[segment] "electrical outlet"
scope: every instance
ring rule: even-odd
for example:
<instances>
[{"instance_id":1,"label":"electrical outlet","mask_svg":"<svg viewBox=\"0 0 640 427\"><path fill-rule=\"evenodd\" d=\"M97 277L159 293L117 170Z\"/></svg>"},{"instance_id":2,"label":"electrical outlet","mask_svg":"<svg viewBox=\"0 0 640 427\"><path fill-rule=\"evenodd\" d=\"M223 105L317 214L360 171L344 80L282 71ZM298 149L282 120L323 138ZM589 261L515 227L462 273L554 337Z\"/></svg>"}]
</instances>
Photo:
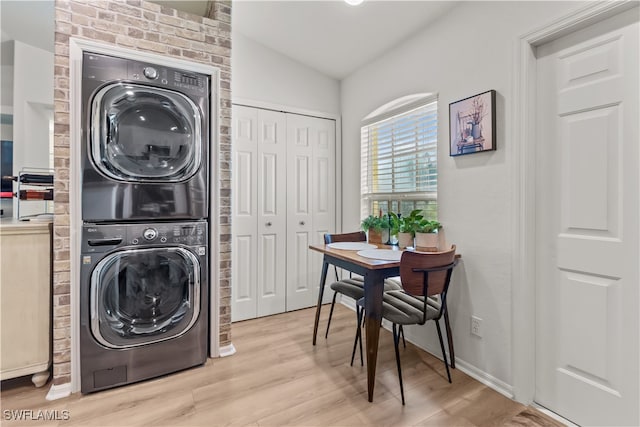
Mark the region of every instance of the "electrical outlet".
<instances>
[{"instance_id":1,"label":"electrical outlet","mask_svg":"<svg viewBox=\"0 0 640 427\"><path fill-rule=\"evenodd\" d=\"M482 337L482 319L480 318L475 316L471 316L471 334L475 335L479 337Z\"/></svg>"}]
</instances>

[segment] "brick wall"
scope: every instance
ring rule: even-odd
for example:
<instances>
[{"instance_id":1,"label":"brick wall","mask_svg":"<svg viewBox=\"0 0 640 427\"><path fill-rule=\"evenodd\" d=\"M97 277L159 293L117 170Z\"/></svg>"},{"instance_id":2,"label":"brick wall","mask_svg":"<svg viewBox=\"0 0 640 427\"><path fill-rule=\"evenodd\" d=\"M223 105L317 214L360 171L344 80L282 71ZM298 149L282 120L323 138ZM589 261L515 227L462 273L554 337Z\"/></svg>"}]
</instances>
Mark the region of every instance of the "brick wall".
<instances>
[{"instance_id":1,"label":"brick wall","mask_svg":"<svg viewBox=\"0 0 640 427\"><path fill-rule=\"evenodd\" d=\"M231 184L230 163L231 153L230 128L231 106L230 82L231 28L231 0L220 1L213 4L215 20L196 16L152 3L139 0L55 0L55 69L54 73L55 133L54 151L55 185L53 308L53 370L54 384L70 383L71 350L70 287L73 279L70 274L69 183L70 156L69 95L69 38L90 39L101 43L154 53L215 66L220 69L220 140L219 165L212 165L213 173L217 171L220 184L219 205L211 214L220 224L219 266L220 290L220 343L224 345L230 343L230 276L231 245L230 238L230 192Z\"/></svg>"}]
</instances>

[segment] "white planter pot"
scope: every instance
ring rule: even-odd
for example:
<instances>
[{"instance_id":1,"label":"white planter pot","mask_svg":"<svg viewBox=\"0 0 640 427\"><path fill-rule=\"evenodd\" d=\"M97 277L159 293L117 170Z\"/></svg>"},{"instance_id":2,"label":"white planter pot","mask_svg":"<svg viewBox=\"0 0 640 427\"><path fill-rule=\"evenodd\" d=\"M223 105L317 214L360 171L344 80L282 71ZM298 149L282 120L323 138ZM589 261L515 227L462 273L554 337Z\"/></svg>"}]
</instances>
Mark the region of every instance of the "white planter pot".
<instances>
[{"instance_id":1,"label":"white planter pot","mask_svg":"<svg viewBox=\"0 0 640 427\"><path fill-rule=\"evenodd\" d=\"M416 249L419 250L424 249L422 250L435 251L438 249L438 233L416 233Z\"/></svg>"},{"instance_id":2,"label":"white planter pot","mask_svg":"<svg viewBox=\"0 0 640 427\"><path fill-rule=\"evenodd\" d=\"M400 249L401 249L414 246L414 241L413 237L411 233L398 233L398 245Z\"/></svg>"}]
</instances>

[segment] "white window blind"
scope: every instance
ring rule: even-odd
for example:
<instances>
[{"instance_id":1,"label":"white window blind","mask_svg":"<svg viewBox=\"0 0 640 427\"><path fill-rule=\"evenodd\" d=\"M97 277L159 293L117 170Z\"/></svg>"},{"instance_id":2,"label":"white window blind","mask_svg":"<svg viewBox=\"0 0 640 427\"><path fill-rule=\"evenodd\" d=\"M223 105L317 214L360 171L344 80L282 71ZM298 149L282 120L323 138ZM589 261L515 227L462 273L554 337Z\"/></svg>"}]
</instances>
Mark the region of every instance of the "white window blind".
<instances>
[{"instance_id":1,"label":"white window blind","mask_svg":"<svg viewBox=\"0 0 640 427\"><path fill-rule=\"evenodd\" d=\"M379 213L374 208L385 205L389 211L395 205L397 210L406 210L400 207L405 204L412 207L429 205L435 214L435 204L437 196L437 101L432 98L398 109L365 121L361 129L361 174L362 216ZM375 203L384 201L387 203Z\"/></svg>"}]
</instances>

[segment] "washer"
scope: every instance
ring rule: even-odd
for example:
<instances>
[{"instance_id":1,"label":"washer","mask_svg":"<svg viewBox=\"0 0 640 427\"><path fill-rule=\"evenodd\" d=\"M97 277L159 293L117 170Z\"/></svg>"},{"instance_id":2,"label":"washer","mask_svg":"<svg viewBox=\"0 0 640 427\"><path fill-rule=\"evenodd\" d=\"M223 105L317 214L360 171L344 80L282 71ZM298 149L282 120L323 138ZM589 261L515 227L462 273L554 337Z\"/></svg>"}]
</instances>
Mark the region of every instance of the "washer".
<instances>
[{"instance_id":1,"label":"washer","mask_svg":"<svg viewBox=\"0 0 640 427\"><path fill-rule=\"evenodd\" d=\"M93 53L85 52L83 56L82 75L82 217L85 222L127 221L132 220L195 219L208 217L208 197L210 114L211 85L209 76L154 64Z\"/></svg>"},{"instance_id":2,"label":"washer","mask_svg":"<svg viewBox=\"0 0 640 427\"><path fill-rule=\"evenodd\" d=\"M87 393L155 377L201 364L206 361L208 348L208 302L207 225L206 221L142 224L87 224L83 226L82 245L80 303L80 342L81 392Z\"/></svg>"}]
</instances>

